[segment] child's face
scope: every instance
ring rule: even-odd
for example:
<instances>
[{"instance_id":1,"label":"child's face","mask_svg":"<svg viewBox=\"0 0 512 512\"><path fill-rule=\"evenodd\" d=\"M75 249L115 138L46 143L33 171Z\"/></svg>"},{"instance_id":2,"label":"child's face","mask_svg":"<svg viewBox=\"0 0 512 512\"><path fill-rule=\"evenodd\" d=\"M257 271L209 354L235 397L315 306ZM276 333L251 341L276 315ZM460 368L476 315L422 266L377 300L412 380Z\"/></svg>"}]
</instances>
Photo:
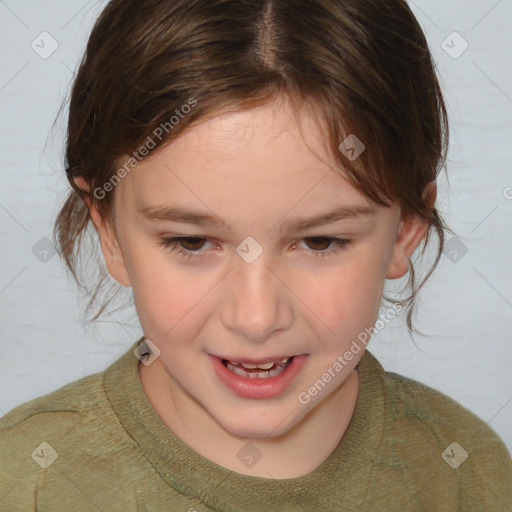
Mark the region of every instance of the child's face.
<instances>
[{"instance_id":1,"label":"child's face","mask_svg":"<svg viewBox=\"0 0 512 512\"><path fill-rule=\"evenodd\" d=\"M184 418L206 413L229 432L244 437L270 437L282 435L345 381L363 355L363 349L333 377L326 387L308 402L304 394L327 372L363 330L375 324L386 278L400 278L407 270L407 259L426 232L423 224L414 220L401 222L398 205L388 209L373 204L328 166L321 133L311 119L304 120L302 139L290 106L274 103L252 110L218 117L195 127L187 134L140 163L115 189L116 228L122 254L109 250L109 236L102 230L102 244L109 271L122 284L131 286L144 334L160 348L160 357L146 370L162 373L170 383L173 400ZM294 356L296 360L279 376L268 380L239 377L222 365L219 358L234 361L269 361ZM219 224L197 224L145 218L140 210L168 207L190 210L219 218ZM298 219L309 219L342 207L374 210L372 214L362 214L307 229L288 228ZM163 237L192 236L208 238L183 243L184 250L198 250L200 255L189 258L161 245ZM337 247L325 237L348 239L348 245Z\"/></svg>"}]
</instances>

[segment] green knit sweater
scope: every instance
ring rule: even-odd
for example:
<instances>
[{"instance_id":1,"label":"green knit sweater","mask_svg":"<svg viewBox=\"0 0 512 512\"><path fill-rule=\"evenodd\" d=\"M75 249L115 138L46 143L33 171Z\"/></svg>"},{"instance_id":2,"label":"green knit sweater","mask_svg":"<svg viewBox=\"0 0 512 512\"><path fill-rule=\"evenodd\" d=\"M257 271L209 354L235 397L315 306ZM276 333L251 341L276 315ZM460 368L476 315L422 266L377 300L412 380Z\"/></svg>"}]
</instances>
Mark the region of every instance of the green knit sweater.
<instances>
[{"instance_id":1,"label":"green knit sweater","mask_svg":"<svg viewBox=\"0 0 512 512\"><path fill-rule=\"evenodd\" d=\"M385 370L367 350L359 364L360 388L356 409L346 434L334 452L314 471L302 477L280 480L242 475L226 469L199 455L173 435L153 410L144 393L137 371L138 359L132 354L139 341L104 371L73 382L56 391L18 406L0 419L0 510L12 512L121 512L286 511L457 512L512 511L512 463L507 448L493 430L468 410L443 394L417 382Z\"/></svg>"}]
</instances>

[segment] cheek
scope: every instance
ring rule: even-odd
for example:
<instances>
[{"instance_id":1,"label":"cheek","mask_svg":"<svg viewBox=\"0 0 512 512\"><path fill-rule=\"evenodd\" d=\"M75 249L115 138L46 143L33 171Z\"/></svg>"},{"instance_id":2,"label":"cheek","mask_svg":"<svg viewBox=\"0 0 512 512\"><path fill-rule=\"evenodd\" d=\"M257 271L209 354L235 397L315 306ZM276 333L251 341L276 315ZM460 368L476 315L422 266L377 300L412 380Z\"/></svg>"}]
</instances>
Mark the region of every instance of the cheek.
<instances>
[{"instance_id":1,"label":"cheek","mask_svg":"<svg viewBox=\"0 0 512 512\"><path fill-rule=\"evenodd\" d=\"M206 301L208 296L207 279L192 279L190 271L185 271L171 261L164 251L158 248L147 251L132 251L129 258L130 274L134 299L139 319L145 333L148 337L155 336L161 337L170 331L182 330L186 326L194 325L194 320L197 316L201 308L196 307Z\"/></svg>"},{"instance_id":2,"label":"cheek","mask_svg":"<svg viewBox=\"0 0 512 512\"><path fill-rule=\"evenodd\" d=\"M373 326L380 307L385 278L381 265L373 258L365 258L361 257L351 263L347 263L322 274L309 281L303 294L308 298L304 302L316 316L321 319L324 332L332 334L334 345L341 338L345 340L351 339L366 328Z\"/></svg>"}]
</instances>

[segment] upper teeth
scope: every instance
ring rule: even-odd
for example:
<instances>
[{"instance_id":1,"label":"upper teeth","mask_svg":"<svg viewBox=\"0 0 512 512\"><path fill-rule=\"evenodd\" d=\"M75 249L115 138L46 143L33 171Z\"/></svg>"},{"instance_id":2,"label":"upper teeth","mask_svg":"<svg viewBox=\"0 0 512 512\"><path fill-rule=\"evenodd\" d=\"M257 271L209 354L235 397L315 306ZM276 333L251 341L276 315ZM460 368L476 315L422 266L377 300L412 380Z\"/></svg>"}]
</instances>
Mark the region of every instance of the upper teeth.
<instances>
[{"instance_id":1,"label":"upper teeth","mask_svg":"<svg viewBox=\"0 0 512 512\"><path fill-rule=\"evenodd\" d=\"M251 369L258 368L262 369L267 370L274 366L274 362L272 360L272 362L257 364L258 365L247 363L240 363L240 365L246 368Z\"/></svg>"},{"instance_id":2,"label":"upper teeth","mask_svg":"<svg viewBox=\"0 0 512 512\"><path fill-rule=\"evenodd\" d=\"M235 365L239 365L249 369L259 368L264 370L268 370L273 367L276 362L272 361L264 363L255 364L247 363L242 363L234 362L230 361L230 364ZM281 364L282 365L286 363L289 359L290 358L285 358L280 361L277 361L277 364Z\"/></svg>"}]
</instances>

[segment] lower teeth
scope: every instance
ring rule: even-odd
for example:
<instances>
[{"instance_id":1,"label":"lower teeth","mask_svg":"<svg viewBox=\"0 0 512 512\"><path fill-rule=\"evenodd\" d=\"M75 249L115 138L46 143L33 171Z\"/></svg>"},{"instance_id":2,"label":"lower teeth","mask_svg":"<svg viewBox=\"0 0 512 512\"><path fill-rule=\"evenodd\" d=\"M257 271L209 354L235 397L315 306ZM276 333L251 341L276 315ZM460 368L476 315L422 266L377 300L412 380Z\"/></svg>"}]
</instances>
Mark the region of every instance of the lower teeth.
<instances>
[{"instance_id":1,"label":"lower teeth","mask_svg":"<svg viewBox=\"0 0 512 512\"><path fill-rule=\"evenodd\" d=\"M262 379L269 378L273 377L282 373L291 361L291 357L289 362L283 366L279 365L276 368L269 371L262 370L261 372L247 372L238 366L234 366L227 362L226 361L225 365L228 369L240 376L250 378L258 378Z\"/></svg>"}]
</instances>

